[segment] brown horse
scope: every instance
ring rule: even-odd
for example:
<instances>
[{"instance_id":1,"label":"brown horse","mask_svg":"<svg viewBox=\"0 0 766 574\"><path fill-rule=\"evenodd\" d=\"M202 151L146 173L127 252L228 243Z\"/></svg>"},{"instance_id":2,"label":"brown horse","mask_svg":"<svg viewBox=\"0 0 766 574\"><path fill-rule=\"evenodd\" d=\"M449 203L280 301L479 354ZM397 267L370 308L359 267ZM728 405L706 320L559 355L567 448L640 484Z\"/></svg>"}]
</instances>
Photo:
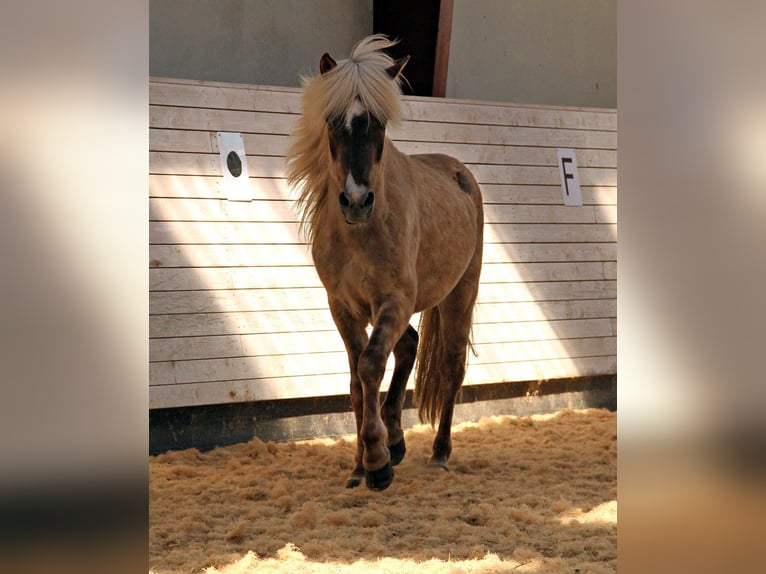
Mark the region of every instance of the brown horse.
<instances>
[{"instance_id":1,"label":"brown horse","mask_svg":"<svg viewBox=\"0 0 766 574\"><path fill-rule=\"evenodd\" d=\"M409 57L396 62L382 51L394 45L385 36L373 35L356 44L349 59L337 63L325 52L320 61L320 75L303 80L302 114L293 133L286 160L288 180L300 190L298 204L302 209L302 228L311 243L314 264L328 295L329 309L348 353L351 378L350 393L357 426L357 461L346 487L356 487L364 477L368 488L382 491L393 482L393 468L406 454L400 418L407 382L417 356L415 394L421 420L440 421L429 463L446 469L451 450L451 425L456 397L464 379L473 311L479 284L483 239L482 194L473 176L460 161L442 154L406 155L397 150L385 134L386 125L401 120L400 74ZM381 406L379 392L388 357L393 350L395 365L390 387ZM420 334L409 324L412 315L421 311ZM373 328L368 338L367 325Z\"/></svg>"}]
</instances>

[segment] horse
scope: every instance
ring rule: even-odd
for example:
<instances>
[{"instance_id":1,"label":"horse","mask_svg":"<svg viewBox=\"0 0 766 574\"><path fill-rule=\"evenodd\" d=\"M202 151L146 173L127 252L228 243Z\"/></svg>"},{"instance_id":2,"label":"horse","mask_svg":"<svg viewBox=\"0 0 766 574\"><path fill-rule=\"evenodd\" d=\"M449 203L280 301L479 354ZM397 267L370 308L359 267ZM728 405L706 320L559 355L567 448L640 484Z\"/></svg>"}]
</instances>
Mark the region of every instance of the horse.
<instances>
[{"instance_id":1,"label":"horse","mask_svg":"<svg viewBox=\"0 0 766 574\"><path fill-rule=\"evenodd\" d=\"M310 244L314 266L326 292L331 316L346 348L350 372L350 396L356 423L357 445L354 468L345 486L352 489L364 481L370 490L385 490L394 480L394 468L406 453L401 418L407 382L417 359L414 394L421 422L439 423L428 465L446 470L452 449L451 430L455 402L465 376L474 308L477 297L482 261L484 215L481 191L471 172L457 159L441 154L404 155L386 136L386 127L402 120L401 73L410 56L396 61L385 52L397 42L377 33L356 43L348 59L337 62L326 52L320 57L318 76L302 78L301 113L292 131L285 160L288 184L297 190L296 206L300 213L300 229ZM389 355L393 352L395 360L390 386L381 405L380 388ZM412 315L421 312L419 332L410 325Z\"/></svg>"}]
</instances>

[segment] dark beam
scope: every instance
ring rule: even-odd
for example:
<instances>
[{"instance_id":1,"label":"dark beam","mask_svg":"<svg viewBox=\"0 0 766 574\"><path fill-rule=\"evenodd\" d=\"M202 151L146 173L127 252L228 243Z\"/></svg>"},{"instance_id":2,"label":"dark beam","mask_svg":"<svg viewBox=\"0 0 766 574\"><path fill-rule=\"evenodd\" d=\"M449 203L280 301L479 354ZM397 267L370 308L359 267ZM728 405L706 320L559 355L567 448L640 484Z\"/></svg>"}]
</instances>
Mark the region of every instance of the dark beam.
<instances>
[{"instance_id":1,"label":"dark beam","mask_svg":"<svg viewBox=\"0 0 766 574\"><path fill-rule=\"evenodd\" d=\"M293 440L321 436L336 436L355 433L355 425L349 395L340 396L241 403L151 410L149 414L150 430L149 454L194 447L205 450L218 446L250 441L255 435L262 440ZM554 412L563 408L608 408L616 411L616 375L599 376L535 382L502 383L466 386L461 389L455 414L455 423L467 420L477 420L483 416L510 414L525 416L535 413ZM402 415L402 424L406 428L418 422L412 391L408 390Z\"/></svg>"},{"instance_id":2,"label":"dark beam","mask_svg":"<svg viewBox=\"0 0 766 574\"><path fill-rule=\"evenodd\" d=\"M439 10L438 29L436 43L432 95L435 97L445 97L446 91L451 35L453 9L453 0L441 0Z\"/></svg>"}]
</instances>

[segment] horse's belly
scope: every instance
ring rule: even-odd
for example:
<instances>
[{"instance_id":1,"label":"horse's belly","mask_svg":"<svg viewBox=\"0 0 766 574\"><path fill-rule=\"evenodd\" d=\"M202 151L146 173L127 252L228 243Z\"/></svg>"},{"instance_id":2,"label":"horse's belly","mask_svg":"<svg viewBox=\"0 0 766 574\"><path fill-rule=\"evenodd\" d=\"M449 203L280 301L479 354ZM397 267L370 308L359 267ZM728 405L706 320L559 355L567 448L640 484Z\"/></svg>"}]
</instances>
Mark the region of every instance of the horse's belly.
<instances>
[{"instance_id":1,"label":"horse's belly","mask_svg":"<svg viewBox=\"0 0 766 574\"><path fill-rule=\"evenodd\" d=\"M419 312L430 308L441 302L452 291L462 275L462 272L458 272L444 277L435 277L421 278L418 284L418 291L415 308L415 312ZM461 270L465 272L465 267Z\"/></svg>"},{"instance_id":2,"label":"horse's belly","mask_svg":"<svg viewBox=\"0 0 766 574\"><path fill-rule=\"evenodd\" d=\"M451 292L463 276L467 269L473 257L475 248L475 241L472 246L458 250L452 251L450 257L434 257L420 264L418 270L418 286L416 302L416 312L422 311L438 304Z\"/></svg>"},{"instance_id":3,"label":"horse's belly","mask_svg":"<svg viewBox=\"0 0 766 574\"><path fill-rule=\"evenodd\" d=\"M443 211L426 221L421 229L421 234L417 264L418 290L416 310L421 311L432 307L442 301L453 289L463 276L475 255L478 241L476 210L471 199L458 191L456 201L448 206L444 200L441 206Z\"/></svg>"}]
</instances>

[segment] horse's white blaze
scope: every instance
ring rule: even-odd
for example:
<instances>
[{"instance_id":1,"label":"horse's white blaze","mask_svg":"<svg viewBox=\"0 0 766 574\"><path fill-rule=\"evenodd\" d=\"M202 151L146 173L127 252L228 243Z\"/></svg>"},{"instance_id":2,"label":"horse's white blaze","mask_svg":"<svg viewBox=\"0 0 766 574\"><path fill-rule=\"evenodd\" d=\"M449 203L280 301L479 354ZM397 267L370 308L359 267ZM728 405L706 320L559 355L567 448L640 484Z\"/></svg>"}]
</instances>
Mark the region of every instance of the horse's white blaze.
<instances>
[{"instance_id":1,"label":"horse's white blaze","mask_svg":"<svg viewBox=\"0 0 766 574\"><path fill-rule=\"evenodd\" d=\"M360 100L355 99L347 110L345 120L345 125L350 132L353 119L367 112Z\"/></svg>"}]
</instances>

